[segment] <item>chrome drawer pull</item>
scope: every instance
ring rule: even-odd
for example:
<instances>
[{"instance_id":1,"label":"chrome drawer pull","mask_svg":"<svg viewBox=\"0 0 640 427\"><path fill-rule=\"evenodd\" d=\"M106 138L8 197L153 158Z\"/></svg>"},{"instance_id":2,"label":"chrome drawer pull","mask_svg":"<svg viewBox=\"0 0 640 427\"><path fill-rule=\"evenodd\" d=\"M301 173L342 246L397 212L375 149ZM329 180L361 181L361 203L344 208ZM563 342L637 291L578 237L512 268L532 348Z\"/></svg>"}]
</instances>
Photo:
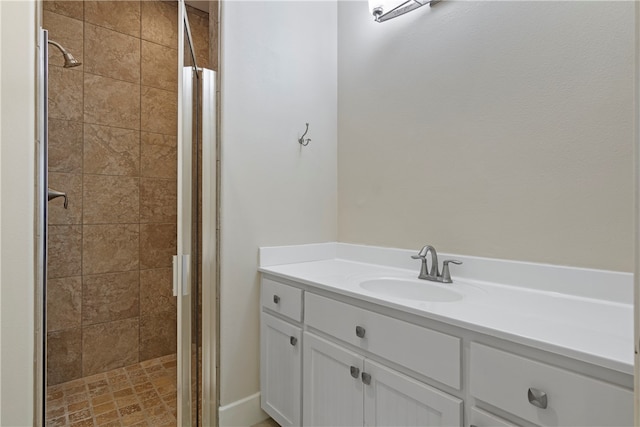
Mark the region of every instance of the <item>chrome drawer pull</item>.
<instances>
[{"instance_id":1,"label":"chrome drawer pull","mask_svg":"<svg viewBox=\"0 0 640 427\"><path fill-rule=\"evenodd\" d=\"M366 331L364 327L358 326L356 326L356 333L357 337L362 338L366 337L365 336Z\"/></svg>"},{"instance_id":2,"label":"chrome drawer pull","mask_svg":"<svg viewBox=\"0 0 640 427\"><path fill-rule=\"evenodd\" d=\"M365 372L362 372L362 382L366 385L370 385L371 383L371 379L372 379L371 375Z\"/></svg>"},{"instance_id":3,"label":"chrome drawer pull","mask_svg":"<svg viewBox=\"0 0 640 427\"><path fill-rule=\"evenodd\" d=\"M547 409L547 394L544 392L535 388L528 388L528 401L533 405L539 408L543 409Z\"/></svg>"},{"instance_id":4,"label":"chrome drawer pull","mask_svg":"<svg viewBox=\"0 0 640 427\"><path fill-rule=\"evenodd\" d=\"M280 300L280 297L278 295L274 295L273 297L273 301L275 304L279 304Z\"/></svg>"},{"instance_id":5,"label":"chrome drawer pull","mask_svg":"<svg viewBox=\"0 0 640 427\"><path fill-rule=\"evenodd\" d=\"M296 337L292 336L290 338L290 343L293 347L294 346L297 344L298 340Z\"/></svg>"},{"instance_id":6,"label":"chrome drawer pull","mask_svg":"<svg viewBox=\"0 0 640 427\"><path fill-rule=\"evenodd\" d=\"M351 366L350 369L350 373L352 377L357 379L359 376L360 371L359 368L355 367L356 366Z\"/></svg>"}]
</instances>

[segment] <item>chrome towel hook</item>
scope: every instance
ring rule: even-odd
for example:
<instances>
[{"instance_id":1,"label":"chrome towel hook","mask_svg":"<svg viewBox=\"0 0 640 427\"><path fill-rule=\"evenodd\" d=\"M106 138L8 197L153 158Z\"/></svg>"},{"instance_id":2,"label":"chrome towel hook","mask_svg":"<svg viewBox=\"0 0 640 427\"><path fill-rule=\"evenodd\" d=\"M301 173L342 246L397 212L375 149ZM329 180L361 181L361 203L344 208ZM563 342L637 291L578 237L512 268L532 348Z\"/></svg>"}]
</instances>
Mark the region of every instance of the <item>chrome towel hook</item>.
<instances>
[{"instance_id":1,"label":"chrome towel hook","mask_svg":"<svg viewBox=\"0 0 640 427\"><path fill-rule=\"evenodd\" d=\"M305 139L304 137L305 137L308 132L309 128L309 123L306 123L306 129L302 136L298 139L299 144L300 144L303 146L307 146L311 140L310 138Z\"/></svg>"}]
</instances>

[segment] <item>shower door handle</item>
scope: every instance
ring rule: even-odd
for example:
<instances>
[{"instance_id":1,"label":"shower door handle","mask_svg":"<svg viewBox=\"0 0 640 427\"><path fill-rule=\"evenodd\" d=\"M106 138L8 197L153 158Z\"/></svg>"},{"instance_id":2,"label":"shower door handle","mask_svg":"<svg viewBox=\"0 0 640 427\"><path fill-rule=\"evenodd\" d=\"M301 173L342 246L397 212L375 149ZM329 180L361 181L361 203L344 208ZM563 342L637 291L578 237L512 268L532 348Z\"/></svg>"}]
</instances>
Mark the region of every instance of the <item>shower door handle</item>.
<instances>
[{"instance_id":1,"label":"shower door handle","mask_svg":"<svg viewBox=\"0 0 640 427\"><path fill-rule=\"evenodd\" d=\"M64 197L64 208L67 209L68 207L68 198L66 193L54 190L53 190L49 188L48 191L48 201L50 201L56 198L60 197Z\"/></svg>"},{"instance_id":2,"label":"shower door handle","mask_svg":"<svg viewBox=\"0 0 640 427\"><path fill-rule=\"evenodd\" d=\"M178 255L174 255L172 260L173 272L172 284L173 292L173 296L177 298L179 290L178 292L179 287L178 283L179 279L179 275L178 266L179 268L178 259Z\"/></svg>"},{"instance_id":3,"label":"shower door handle","mask_svg":"<svg viewBox=\"0 0 640 427\"><path fill-rule=\"evenodd\" d=\"M174 255L172 260L173 268L173 296L177 296L181 294L185 296L189 294L190 288L190 255Z\"/></svg>"}]
</instances>

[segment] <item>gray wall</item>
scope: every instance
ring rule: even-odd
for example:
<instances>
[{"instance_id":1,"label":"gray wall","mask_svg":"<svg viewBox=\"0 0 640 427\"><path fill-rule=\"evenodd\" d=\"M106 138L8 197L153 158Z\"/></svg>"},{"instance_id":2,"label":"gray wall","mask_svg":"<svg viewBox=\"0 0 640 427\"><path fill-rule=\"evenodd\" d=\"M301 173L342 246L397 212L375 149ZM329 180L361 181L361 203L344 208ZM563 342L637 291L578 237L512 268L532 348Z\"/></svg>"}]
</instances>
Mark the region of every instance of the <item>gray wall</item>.
<instances>
[{"instance_id":1,"label":"gray wall","mask_svg":"<svg viewBox=\"0 0 640 427\"><path fill-rule=\"evenodd\" d=\"M443 2L381 24L373 22L365 2L339 2L339 89L338 103L339 241L416 249L427 242L446 252L625 271L632 271L633 153L634 6L632 2Z\"/></svg>"}]
</instances>

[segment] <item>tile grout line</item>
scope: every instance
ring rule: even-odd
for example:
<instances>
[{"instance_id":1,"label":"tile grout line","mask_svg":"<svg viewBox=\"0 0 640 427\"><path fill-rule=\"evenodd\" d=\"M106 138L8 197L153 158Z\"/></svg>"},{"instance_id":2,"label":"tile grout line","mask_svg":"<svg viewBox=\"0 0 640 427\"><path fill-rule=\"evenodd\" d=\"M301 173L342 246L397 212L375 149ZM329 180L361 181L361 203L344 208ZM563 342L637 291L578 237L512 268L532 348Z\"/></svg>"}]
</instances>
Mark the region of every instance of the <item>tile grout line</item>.
<instances>
[{"instance_id":1,"label":"tile grout line","mask_svg":"<svg viewBox=\"0 0 640 427\"><path fill-rule=\"evenodd\" d=\"M139 21L139 32L140 36L139 43L140 52L139 71L140 82L139 101L139 110L138 115L140 132L139 130L139 149L138 156L139 160L138 165L138 175L142 178L142 171L143 167L142 162L142 92L143 70L142 64L143 60L142 47L142 22L143 6L140 0L138 4L140 12ZM142 300L141 302L142 288L141 265L140 265L142 241L139 238L138 245L138 329L138 361L140 362L141 357L142 339ZM138 208L139 214L138 218L139 222L139 231L141 228L142 208L141 197L139 197L138 204ZM140 181L139 188L139 193L142 188L142 185Z\"/></svg>"}]
</instances>

